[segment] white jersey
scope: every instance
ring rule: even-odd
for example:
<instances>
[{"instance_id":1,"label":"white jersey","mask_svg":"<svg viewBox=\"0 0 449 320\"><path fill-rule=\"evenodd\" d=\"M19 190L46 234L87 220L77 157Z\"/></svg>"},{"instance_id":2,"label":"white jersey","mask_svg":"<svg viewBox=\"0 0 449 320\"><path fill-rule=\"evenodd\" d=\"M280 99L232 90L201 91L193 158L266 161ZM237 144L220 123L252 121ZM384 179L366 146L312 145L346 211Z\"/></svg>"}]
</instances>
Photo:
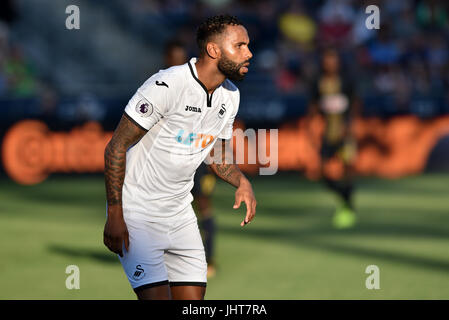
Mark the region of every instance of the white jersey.
<instances>
[{"instance_id":1,"label":"white jersey","mask_svg":"<svg viewBox=\"0 0 449 320\"><path fill-rule=\"evenodd\" d=\"M210 152L217 139L231 139L233 124L239 105L239 91L231 81L225 80L210 96L207 92L206 87L199 81L195 65L196 58L192 58L188 63L160 71L149 78L137 91L125 107L125 116L148 132L142 139L126 152L126 170L122 196L124 214L137 216L149 221L158 221L175 216L189 205L193 199L191 192L195 171Z\"/></svg>"}]
</instances>

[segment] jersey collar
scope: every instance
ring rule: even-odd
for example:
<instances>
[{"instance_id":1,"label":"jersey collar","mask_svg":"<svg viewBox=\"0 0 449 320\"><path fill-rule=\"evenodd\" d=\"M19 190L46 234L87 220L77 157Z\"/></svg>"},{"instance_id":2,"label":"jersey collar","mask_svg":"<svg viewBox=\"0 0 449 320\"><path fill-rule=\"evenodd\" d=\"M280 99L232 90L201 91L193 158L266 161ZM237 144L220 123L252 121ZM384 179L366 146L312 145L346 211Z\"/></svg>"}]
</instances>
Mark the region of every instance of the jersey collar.
<instances>
[{"instance_id":1,"label":"jersey collar","mask_svg":"<svg viewBox=\"0 0 449 320\"><path fill-rule=\"evenodd\" d=\"M197 59L198 58L194 57L190 59L190 61L186 64L188 64L190 71L193 77L199 84L202 87L206 94L207 98L207 107L209 107L209 109L212 105L212 96L213 94L222 84L218 87L209 95L208 91L205 85L198 79L198 75L195 63L196 63Z\"/></svg>"},{"instance_id":2,"label":"jersey collar","mask_svg":"<svg viewBox=\"0 0 449 320\"><path fill-rule=\"evenodd\" d=\"M188 63L189 68L191 73L193 77L200 85L206 93L208 96L208 91L205 85L198 79L198 75L195 63L196 63L197 59L198 58L192 57Z\"/></svg>"}]
</instances>

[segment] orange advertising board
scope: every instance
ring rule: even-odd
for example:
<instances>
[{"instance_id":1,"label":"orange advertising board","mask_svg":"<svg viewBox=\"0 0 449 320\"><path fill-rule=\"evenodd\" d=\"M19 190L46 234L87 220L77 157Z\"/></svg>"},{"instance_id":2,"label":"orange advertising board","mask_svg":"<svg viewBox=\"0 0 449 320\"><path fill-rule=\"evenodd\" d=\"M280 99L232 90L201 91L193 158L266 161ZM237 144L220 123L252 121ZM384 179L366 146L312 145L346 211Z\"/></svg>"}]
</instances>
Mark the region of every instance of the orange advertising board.
<instances>
[{"instance_id":1,"label":"orange advertising board","mask_svg":"<svg viewBox=\"0 0 449 320\"><path fill-rule=\"evenodd\" d=\"M28 185L39 183L46 179L51 172L97 172L104 170L104 148L112 136L112 132L104 132L100 124L94 122L86 123L81 127L75 128L69 132L51 132L45 123L35 120L24 120L13 125L5 135L3 141L2 150L3 166L8 175L16 182Z\"/></svg>"},{"instance_id":2,"label":"orange advertising board","mask_svg":"<svg viewBox=\"0 0 449 320\"><path fill-rule=\"evenodd\" d=\"M391 118L386 120L378 118L359 118L354 120L352 124L352 131L357 142L357 152L353 163L356 173L363 175L379 176L386 178L396 178L407 175L420 173L424 170L429 156L434 147L440 139L449 134L449 116L440 117L427 120L423 120L411 115ZM278 133L278 170L294 170L304 172L309 179L318 179L321 164L320 154L321 140L324 130L324 122L319 115L307 123L305 118L298 119L295 124L281 127ZM343 170L343 163L337 159L333 159L325 165L325 170L329 177L336 179L342 176ZM259 165L242 164L241 169L248 172L256 173ZM269 133L267 133L267 145L269 142Z\"/></svg>"},{"instance_id":3,"label":"orange advertising board","mask_svg":"<svg viewBox=\"0 0 449 320\"><path fill-rule=\"evenodd\" d=\"M104 131L99 123L91 122L87 123L68 132L52 132L45 123L35 120L23 120L12 126L5 134L2 145L2 156L4 168L9 177L18 183L29 185L40 183L52 173L77 173L100 172L104 170L104 150L113 133ZM449 134L449 116L441 117L429 120L422 120L413 116L404 116L385 120L374 118L357 119L353 123L353 131L358 142L358 149L354 164L357 173L364 175L374 175L391 178L422 172L425 167L430 153L440 138ZM320 165L319 147L325 124L319 116L310 123L306 123L304 118L300 119L293 125L281 127L278 132L278 169L302 171L308 177L313 179L318 177ZM342 171L342 164L337 160L329 162L327 170L331 176L338 178ZM258 173L259 164L241 164L239 168L248 173ZM245 153L255 149L258 145L249 145L246 140ZM268 129L266 136L267 144L270 142ZM243 124L235 124L241 128ZM249 159L246 153L245 159Z\"/></svg>"}]
</instances>

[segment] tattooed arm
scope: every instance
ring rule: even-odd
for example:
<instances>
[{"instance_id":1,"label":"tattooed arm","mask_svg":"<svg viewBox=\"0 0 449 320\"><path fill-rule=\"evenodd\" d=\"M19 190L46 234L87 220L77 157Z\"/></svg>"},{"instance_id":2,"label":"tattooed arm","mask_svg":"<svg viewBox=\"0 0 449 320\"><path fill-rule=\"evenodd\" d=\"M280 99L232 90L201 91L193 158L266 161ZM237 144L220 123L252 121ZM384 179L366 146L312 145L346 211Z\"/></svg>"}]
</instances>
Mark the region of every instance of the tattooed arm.
<instances>
[{"instance_id":1,"label":"tattooed arm","mask_svg":"<svg viewBox=\"0 0 449 320\"><path fill-rule=\"evenodd\" d=\"M105 181L107 201L107 211L108 215L104 230L104 243L111 251L123 256L122 247L124 241L125 247L128 251L129 241L128 232L123 218L122 203L122 189L125 175L126 155L128 148L140 140L147 132L134 124L126 115L123 115L110 141L106 147L104 156L105 164Z\"/></svg>"},{"instance_id":2,"label":"tattooed arm","mask_svg":"<svg viewBox=\"0 0 449 320\"><path fill-rule=\"evenodd\" d=\"M246 203L247 211L246 216L240 225L243 226L250 222L254 218L256 211L256 204L257 204L251 184L247 178L246 178L235 163L226 163L226 154L225 149L226 141L222 140L221 144L222 152L221 151L222 157L220 163L213 162L210 166L214 173L223 180L229 183L237 188L235 195L235 202L233 208L238 209L242 201ZM214 149L211 153L211 157L214 151Z\"/></svg>"}]
</instances>

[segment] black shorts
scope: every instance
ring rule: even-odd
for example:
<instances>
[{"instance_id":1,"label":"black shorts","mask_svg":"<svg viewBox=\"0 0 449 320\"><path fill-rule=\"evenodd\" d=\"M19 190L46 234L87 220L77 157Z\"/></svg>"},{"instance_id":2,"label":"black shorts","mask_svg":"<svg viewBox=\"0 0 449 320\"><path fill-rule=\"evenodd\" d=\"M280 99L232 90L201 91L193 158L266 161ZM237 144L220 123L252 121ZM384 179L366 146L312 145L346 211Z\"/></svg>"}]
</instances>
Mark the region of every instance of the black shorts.
<instances>
[{"instance_id":1,"label":"black shorts","mask_svg":"<svg viewBox=\"0 0 449 320\"><path fill-rule=\"evenodd\" d=\"M323 140L320 153L321 157L323 160L327 160L334 157L335 156L342 150L345 144L343 140L335 144L329 144L328 142L324 141Z\"/></svg>"},{"instance_id":2,"label":"black shorts","mask_svg":"<svg viewBox=\"0 0 449 320\"><path fill-rule=\"evenodd\" d=\"M320 153L322 161L326 162L332 158L336 157L341 159L343 162L348 164L352 162L354 159L356 151L356 146L355 142L348 139L349 140L342 140L336 143L331 144L323 140L321 149Z\"/></svg>"},{"instance_id":3,"label":"black shorts","mask_svg":"<svg viewBox=\"0 0 449 320\"><path fill-rule=\"evenodd\" d=\"M194 185L192 189L192 193L194 197L203 196L210 196L214 189L216 180L215 175L211 172L209 170L206 164L203 163L199 167L196 172L194 178Z\"/></svg>"}]
</instances>

